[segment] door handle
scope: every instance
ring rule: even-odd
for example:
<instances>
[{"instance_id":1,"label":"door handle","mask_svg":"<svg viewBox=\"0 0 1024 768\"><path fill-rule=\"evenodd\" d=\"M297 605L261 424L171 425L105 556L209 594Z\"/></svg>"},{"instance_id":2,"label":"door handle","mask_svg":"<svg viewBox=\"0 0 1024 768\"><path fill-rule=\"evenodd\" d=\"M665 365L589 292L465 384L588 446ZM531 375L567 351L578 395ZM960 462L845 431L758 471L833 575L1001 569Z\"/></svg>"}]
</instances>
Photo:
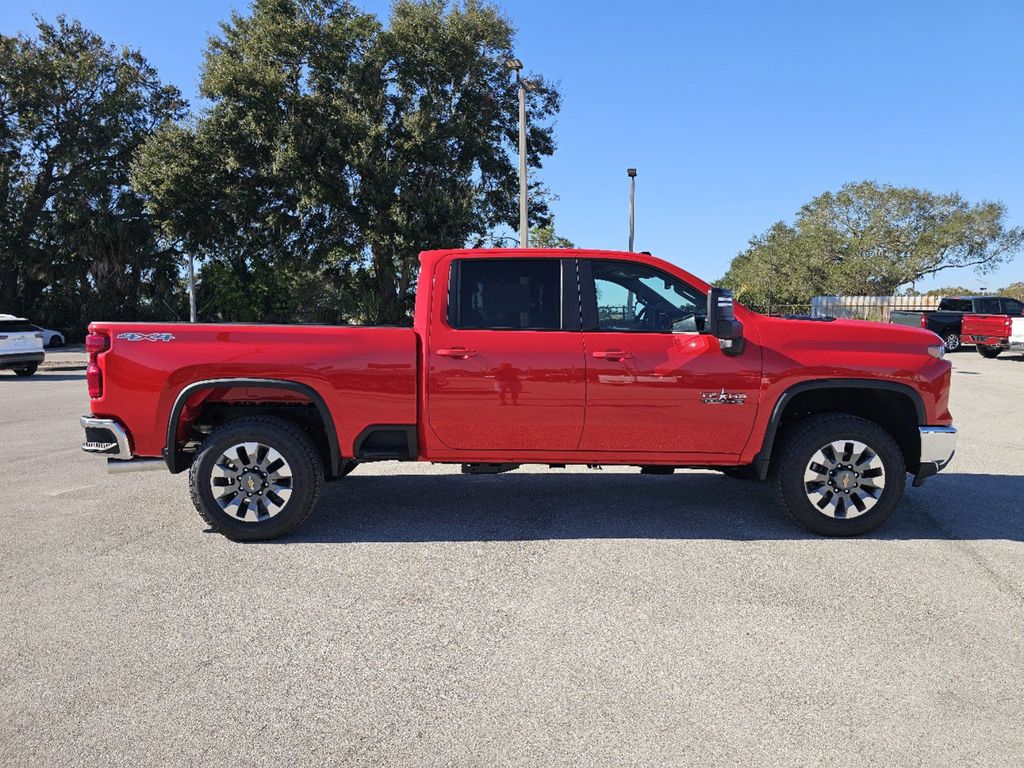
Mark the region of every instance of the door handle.
<instances>
[{"instance_id":1,"label":"door handle","mask_svg":"<svg viewBox=\"0 0 1024 768\"><path fill-rule=\"evenodd\" d=\"M630 359L634 356L631 352L619 350L605 350L603 351L593 351L592 354L593 358L615 361L621 361L626 359Z\"/></svg>"},{"instance_id":2,"label":"door handle","mask_svg":"<svg viewBox=\"0 0 1024 768\"><path fill-rule=\"evenodd\" d=\"M470 349L459 347L455 348L442 348L436 350L436 354L443 357L447 357L457 359L464 359L478 355L475 349Z\"/></svg>"}]
</instances>

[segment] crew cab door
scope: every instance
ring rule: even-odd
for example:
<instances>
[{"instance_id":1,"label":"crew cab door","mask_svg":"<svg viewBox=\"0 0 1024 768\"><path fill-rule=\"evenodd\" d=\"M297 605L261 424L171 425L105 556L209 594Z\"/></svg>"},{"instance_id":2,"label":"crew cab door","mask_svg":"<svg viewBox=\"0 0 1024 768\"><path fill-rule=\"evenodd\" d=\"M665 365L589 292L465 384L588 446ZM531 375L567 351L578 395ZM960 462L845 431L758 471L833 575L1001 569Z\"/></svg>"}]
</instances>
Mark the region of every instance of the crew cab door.
<instances>
[{"instance_id":1,"label":"crew cab door","mask_svg":"<svg viewBox=\"0 0 1024 768\"><path fill-rule=\"evenodd\" d=\"M426 416L430 428L443 445L456 450L535 451L576 450L582 433L584 418L584 364L575 259L561 259L543 255L535 257L453 258L449 263L447 300L443 290L444 261L435 274L433 305L440 311L432 310L426 353Z\"/></svg>"},{"instance_id":2,"label":"crew cab door","mask_svg":"<svg viewBox=\"0 0 1024 768\"><path fill-rule=\"evenodd\" d=\"M583 333L587 367L586 423L580 449L596 451L677 453L694 454L739 454L751 433L758 402L762 355L757 344L747 338L740 355L726 356L715 337L701 332L706 311L706 295L675 276L642 262L594 259L580 262Z\"/></svg>"}]
</instances>

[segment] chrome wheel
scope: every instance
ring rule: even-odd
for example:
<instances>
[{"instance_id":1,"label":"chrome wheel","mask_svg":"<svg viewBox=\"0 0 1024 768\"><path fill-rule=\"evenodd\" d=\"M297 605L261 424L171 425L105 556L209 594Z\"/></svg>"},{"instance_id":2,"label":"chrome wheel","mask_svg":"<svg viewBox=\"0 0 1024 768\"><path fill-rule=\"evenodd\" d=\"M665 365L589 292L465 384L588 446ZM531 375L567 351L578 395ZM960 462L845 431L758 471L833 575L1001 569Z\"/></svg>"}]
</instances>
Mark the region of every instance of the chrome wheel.
<instances>
[{"instance_id":1,"label":"chrome wheel","mask_svg":"<svg viewBox=\"0 0 1024 768\"><path fill-rule=\"evenodd\" d=\"M834 441L817 450L807 465L804 474L804 487L807 498L820 512L830 517L845 519L857 517L869 511L879 501L885 486L884 466L878 454L865 443L851 439Z\"/></svg>"},{"instance_id":2,"label":"chrome wheel","mask_svg":"<svg viewBox=\"0 0 1024 768\"><path fill-rule=\"evenodd\" d=\"M961 345L961 341L960 336L956 333L949 333L943 338L945 350L948 352L955 352Z\"/></svg>"},{"instance_id":3,"label":"chrome wheel","mask_svg":"<svg viewBox=\"0 0 1024 768\"><path fill-rule=\"evenodd\" d=\"M292 493L292 469L278 450L259 442L245 442L236 444L223 451L216 461L211 474L210 485L214 499L225 513L237 520L245 522L261 522L275 516L283 510Z\"/></svg>"}]
</instances>

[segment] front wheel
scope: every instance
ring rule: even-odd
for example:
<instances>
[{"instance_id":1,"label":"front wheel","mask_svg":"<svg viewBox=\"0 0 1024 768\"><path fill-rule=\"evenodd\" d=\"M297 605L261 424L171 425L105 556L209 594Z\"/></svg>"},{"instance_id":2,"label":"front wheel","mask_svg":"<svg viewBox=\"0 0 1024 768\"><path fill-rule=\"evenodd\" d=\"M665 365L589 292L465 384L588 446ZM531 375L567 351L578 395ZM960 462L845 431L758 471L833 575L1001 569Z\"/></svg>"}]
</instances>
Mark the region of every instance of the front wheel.
<instances>
[{"instance_id":1,"label":"front wheel","mask_svg":"<svg viewBox=\"0 0 1024 768\"><path fill-rule=\"evenodd\" d=\"M210 527L230 539L241 541L264 541L286 535L302 524L311 512L323 487L324 473L321 460L310 438L290 422L275 417L249 417L230 422L213 432L203 443L190 469L189 480L191 496L196 509Z\"/></svg>"},{"instance_id":2,"label":"front wheel","mask_svg":"<svg viewBox=\"0 0 1024 768\"><path fill-rule=\"evenodd\" d=\"M1002 350L1000 347L978 345L977 348L978 353L984 358L991 359L998 357Z\"/></svg>"},{"instance_id":3,"label":"front wheel","mask_svg":"<svg viewBox=\"0 0 1024 768\"><path fill-rule=\"evenodd\" d=\"M874 423L861 418L840 414L830 414L809 417L795 424L785 435L773 459L772 478L780 504L796 521L814 533L831 536L850 536L866 533L881 525L892 515L904 492L906 467L902 452L890 434Z\"/></svg>"},{"instance_id":4,"label":"front wheel","mask_svg":"<svg viewBox=\"0 0 1024 768\"><path fill-rule=\"evenodd\" d=\"M38 364L34 364L26 366L13 369L16 375L22 377L26 377L31 376L35 374L38 368Z\"/></svg>"}]
</instances>

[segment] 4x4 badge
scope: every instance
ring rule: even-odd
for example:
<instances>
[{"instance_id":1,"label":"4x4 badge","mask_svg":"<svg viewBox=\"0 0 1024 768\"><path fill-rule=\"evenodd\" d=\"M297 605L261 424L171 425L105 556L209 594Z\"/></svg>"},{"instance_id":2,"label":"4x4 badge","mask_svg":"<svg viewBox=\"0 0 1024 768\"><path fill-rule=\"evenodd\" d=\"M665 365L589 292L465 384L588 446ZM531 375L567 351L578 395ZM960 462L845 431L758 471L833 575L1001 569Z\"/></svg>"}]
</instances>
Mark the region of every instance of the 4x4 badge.
<instances>
[{"instance_id":1,"label":"4x4 badge","mask_svg":"<svg viewBox=\"0 0 1024 768\"><path fill-rule=\"evenodd\" d=\"M720 391L704 392L701 393L701 402L705 404L725 404L740 405L745 404L747 397L746 393L727 392L723 387Z\"/></svg>"},{"instance_id":2,"label":"4x4 badge","mask_svg":"<svg viewBox=\"0 0 1024 768\"><path fill-rule=\"evenodd\" d=\"M150 333L146 334L134 332L124 332L115 337L120 340L131 341L149 341L168 342L174 340L175 337L170 333Z\"/></svg>"}]
</instances>

